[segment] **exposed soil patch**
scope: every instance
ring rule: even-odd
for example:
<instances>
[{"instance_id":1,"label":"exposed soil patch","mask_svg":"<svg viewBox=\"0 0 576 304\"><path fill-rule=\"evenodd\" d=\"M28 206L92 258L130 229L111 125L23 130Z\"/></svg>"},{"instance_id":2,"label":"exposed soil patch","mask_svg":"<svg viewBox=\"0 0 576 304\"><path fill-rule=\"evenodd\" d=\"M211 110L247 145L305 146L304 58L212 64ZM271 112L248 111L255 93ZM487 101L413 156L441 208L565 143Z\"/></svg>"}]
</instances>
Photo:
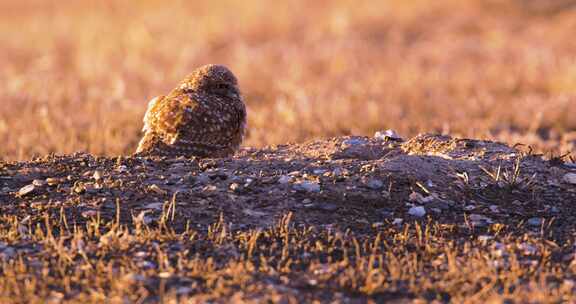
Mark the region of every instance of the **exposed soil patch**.
<instances>
[{"instance_id":1,"label":"exposed soil patch","mask_svg":"<svg viewBox=\"0 0 576 304\"><path fill-rule=\"evenodd\" d=\"M570 169L497 143L440 136L422 135L405 142L380 140L363 137L345 137L294 145L278 146L260 150L246 149L233 158L223 159L97 158L84 154L68 156L51 156L29 162L3 164L1 176L4 213L34 215L36 210L60 206L74 219L81 222L82 214L89 216L98 213L105 218L114 218L119 203L121 217L128 223L133 215L145 210L151 221L155 221L164 203L175 203L176 225L212 223L221 214L237 228L266 227L288 212L294 212L294 221L304 224L331 225L360 232L367 225L396 218L405 218L411 206L422 206L430 217L441 222L463 223L465 214L480 214L509 223L524 221L532 217L554 218L575 224L572 204L576 197L576 186L562 181ZM19 189L31 185L28 194Z\"/></svg>"},{"instance_id":2,"label":"exposed soil patch","mask_svg":"<svg viewBox=\"0 0 576 304\"><path fill-rule=\"evenodd\" d=\"M575 231L576 186L571 178L575 168L558 160L548 160L498 143L431 135L420 135L405 142L363 137L343 137L301 144L277 146L258 150L247 148L230 159L101 158L83 154L67 156L50 156L28 162L2 163L0 169L0 197L3 229L0 250L4 263L3 296L9 297L15 293L7 286L23 284L14 261L27 255L34 265L23 261L25 273L33 268L47 269L55 285L35 281L37 300L52 297L70 299L90 298L86 282L64 282L63 272L77 271L82 264L95 266L109 260L112 273L120 272L138 277L126 283L135 298L156 301L166 296L218 300L232 295L243 301L268 299L344 301L424 298L444 301L470 296L483 290L492 278L472 278L477 285L461 289L443 278L446 290L439 290L438 279L451 274L450 253L470 263L479 263L469 246L481 246L488 253L506 248L504 240L529 253L520 255L550 271L553 262L568 268L572 260L571 239ZM369 270L374 266L390 277L394 267L406 272L412 253L420 260L416 277L370 278ZM180 258L212 265L194 275L176 271ZM492 294L506 295L522 289L531 279L512 281L518 288L504 292L501 281L492 283ZM99 293L106 297L118 294L127 297L109 278L100 287ZM359 259L380 257L380 262L358 271L360 278L345 273L360 266ZM231 272L221 287L207 277ZM508 254L499 269L513 273ZM542 243L544 247L526 247L527 242ZM397 266L391 265L394 254L400 254ZM154 255L148 266L140 260ZM287 237L297 242L287 248ZM562 277L554 290L564 286ZM432 284L425 291L421 282ZM268 257L273 265L263 266Z\"/></svg>"}]
</instances>

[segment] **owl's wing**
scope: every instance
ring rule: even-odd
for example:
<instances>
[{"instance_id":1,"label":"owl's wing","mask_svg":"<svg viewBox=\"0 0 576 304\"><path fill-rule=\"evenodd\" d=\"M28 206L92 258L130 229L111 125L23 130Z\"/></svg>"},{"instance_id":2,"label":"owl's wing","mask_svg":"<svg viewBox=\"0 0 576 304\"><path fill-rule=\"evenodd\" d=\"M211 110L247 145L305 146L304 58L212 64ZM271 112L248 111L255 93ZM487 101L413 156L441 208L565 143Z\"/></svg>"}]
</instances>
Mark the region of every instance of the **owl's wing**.
<instances>
[{"instance_id":1,"label":"owl's wing","mask_svg":"<svg viewBox=\"0 0 576 304\"><path fill-rule=\"evenodd\" d=\"M182 129L182 126L187 124L190 115L197 106L197 102L179 90L175 90L166 96L161 96L154 99L150 102L149 107L144 119L144 127L147 132L151 132L159 136L166 144L173 144L177 139Z\"/></svg>"},{"instance_id":2,"label":"owl's wing","mask_svg":"<svg viewBox=\"0 0 576 304\"><path fill-rule=\"evenodd\" d=\"M226 147L232 145L237 141L242 141L241 136L243 125L245 118L245 110L241 100L233 102L222 97L216 96L207 97L202 95L192 95L191 98L196 102L197 106L193 109L186 112L184 116L184 120L186 127L182 128L178 140L185 144L195 144L219 148Z\"/></svg>"}]
</instances>

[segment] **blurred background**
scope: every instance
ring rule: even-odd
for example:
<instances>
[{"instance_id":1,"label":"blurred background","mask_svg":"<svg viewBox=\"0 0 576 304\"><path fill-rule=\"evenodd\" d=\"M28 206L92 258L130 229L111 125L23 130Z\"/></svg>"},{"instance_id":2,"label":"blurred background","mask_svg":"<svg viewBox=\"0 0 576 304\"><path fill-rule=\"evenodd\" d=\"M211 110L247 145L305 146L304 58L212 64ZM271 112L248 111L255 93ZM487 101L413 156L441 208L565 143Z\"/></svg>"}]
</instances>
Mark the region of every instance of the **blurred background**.
<instances>
[{"instance_id":1,"label":"blurred background","mask_svg":"<svg viewBox=\"0 0 576 304\"><path fill-rule=\"evenodd\" d=\"M371 135L378 130L392 128L407 138L423 131L527 144L544 153L573 152L576 139L576 1L554 0L447 0L367 1L329 0L275 1L257 0L241 1L98 1L1 0L0 8L0 159L21 160L51 152L62 153L85 151L100 155L131 154L139 140L142 117L149 99L167 92L196 67L209 63L226 64L237 75L249 112L249 133L245 145L256 147L346 134Z\"/></svg>"}]
</instances>

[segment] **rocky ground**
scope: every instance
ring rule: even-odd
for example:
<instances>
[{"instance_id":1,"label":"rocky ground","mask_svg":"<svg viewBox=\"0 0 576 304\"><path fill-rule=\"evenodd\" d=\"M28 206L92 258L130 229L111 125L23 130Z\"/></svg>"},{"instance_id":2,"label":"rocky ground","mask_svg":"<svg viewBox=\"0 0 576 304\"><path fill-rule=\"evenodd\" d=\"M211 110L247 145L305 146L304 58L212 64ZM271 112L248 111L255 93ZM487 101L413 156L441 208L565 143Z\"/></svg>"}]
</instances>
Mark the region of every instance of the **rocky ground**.
<instances>
[{"instance_id":1,"label":"rocky ground","mask_svg":"<svg viewBox=\"0 0 576 304\"><path fill-rule=\"evenodd\" d=\"M574 235L576 228L576 167L560 157L543 157L522 146L512 148L499 143L424 134L405 141L388 132L373 137L345 137L257 149L245 148L232 158L219 159L109 158L80 154L42 157L28 162L0 163L0 258L1 262L0 295L1 302L97 302L108 299L114 302L149 302L186 300L192 302L256 302L267 300L286 303L316 300L356 303L388 301L405 302L416 300L444 302L459 301L561 302L575 299Z\"/></svg>"}]
</instances>

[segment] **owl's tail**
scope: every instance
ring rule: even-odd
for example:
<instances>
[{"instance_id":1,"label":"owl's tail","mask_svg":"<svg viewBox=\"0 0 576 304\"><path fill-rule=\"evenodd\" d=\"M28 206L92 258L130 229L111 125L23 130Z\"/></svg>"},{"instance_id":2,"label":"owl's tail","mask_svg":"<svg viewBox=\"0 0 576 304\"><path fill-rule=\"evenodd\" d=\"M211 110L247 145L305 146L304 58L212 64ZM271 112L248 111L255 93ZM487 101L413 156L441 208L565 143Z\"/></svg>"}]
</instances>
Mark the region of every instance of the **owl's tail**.
<instances>
[{"instance_id":1,"label":"owl's tail","mask_svg":"<svg viewBox=\"0 0 576 304\"><path fill-rule=\"evenodd\" d=\"M191 141L181 139L171 144L165 143L158 135L153 132L146 132L139 143L134 156L160 156L173 157L184 156L191 157L189 156L202 157L225 157L233 155L235 151L238 147L226 145L222 146L206 144L201 142Z\"/></svg>"}]
</instances>

